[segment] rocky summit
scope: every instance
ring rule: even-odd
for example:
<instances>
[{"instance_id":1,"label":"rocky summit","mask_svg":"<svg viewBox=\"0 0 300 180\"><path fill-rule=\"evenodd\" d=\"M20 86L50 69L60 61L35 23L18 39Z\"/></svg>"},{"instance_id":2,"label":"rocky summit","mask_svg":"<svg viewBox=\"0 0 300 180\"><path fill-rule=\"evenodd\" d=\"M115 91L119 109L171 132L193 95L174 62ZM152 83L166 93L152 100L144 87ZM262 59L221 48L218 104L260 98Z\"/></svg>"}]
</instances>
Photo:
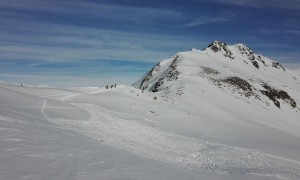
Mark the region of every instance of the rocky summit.
<instances>
[{"instance_id":1,"label":"rocky summit","mask_svg":"<svg viewBox=\"0 0 300 180\"><path fill-rule=\"evenodd\" d=\"M280 63L264 56L256 53L244 44L227 45L226 43L219 41L213 41L208 47L201 51L194 48L190 51L180 52L168 59L161 61L157 64L139 80L132 85L140 89L163 94L179 96L184 96L189 89L201 89L209 91L210 87L222 92L227 92L228 95L241 99L242 96L253 100L253 103L262 103L268 106L274 105L278 108L282 108L282 104L297 109L297 97L299 100L299 78L297 75L283 67ZM193 96L201 96L198 92Z\"/></svg>"}]
</instances>

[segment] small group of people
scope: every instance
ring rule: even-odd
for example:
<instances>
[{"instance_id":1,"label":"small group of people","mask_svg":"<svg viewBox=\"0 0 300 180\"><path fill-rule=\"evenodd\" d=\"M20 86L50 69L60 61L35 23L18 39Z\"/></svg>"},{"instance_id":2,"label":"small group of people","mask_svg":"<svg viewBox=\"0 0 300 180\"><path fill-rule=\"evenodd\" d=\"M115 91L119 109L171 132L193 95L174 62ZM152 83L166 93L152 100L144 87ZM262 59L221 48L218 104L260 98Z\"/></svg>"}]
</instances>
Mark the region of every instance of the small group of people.
<instances>
[{"instance_id":1,"label":"small group of people","mask_svg":"<svg viewBox=\"0 0 300 180\"><path fill-rule=\"evenodd\" d=\"M112 85L110 87L112 90L112 88L116 88L116 84ZM106 89L109 89L109 85L106 85Z\"/></svg>"}]
</instances>

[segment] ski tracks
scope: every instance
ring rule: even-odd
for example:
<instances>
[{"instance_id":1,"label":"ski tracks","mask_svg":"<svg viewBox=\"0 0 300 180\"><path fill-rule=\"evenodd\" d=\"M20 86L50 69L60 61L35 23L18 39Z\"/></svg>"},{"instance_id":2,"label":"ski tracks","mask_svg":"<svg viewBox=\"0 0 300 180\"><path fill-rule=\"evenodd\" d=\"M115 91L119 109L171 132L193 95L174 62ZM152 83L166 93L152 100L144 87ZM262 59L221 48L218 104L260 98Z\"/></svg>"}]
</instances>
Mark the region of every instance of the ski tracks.
<instances>
[{"instance_id":1,"label":"ski tracks","mask_svg":"<svg viewBox=\"0 0 300 180\"><path fill-rule=\"evenodd\" d=\"M41 111L41 112L45 119L49 119L49 118L45 112L46 104L46 100L47 99L43 98L43 104L40 111Z\"/></svg>"},{"instance_id":2,"label":"ski tracks","mask_svg":"<svg viewBox=\"0 0 300 180\"><path fill-rule=\"evenodd\" d=\"M168 163L175 164L189 168L223 174L255 174L269 176L271 175L279 178L296 179L300 178L299 174L293 173L287 170L288 168L275 160L256 150L230 146L182 136L156 128L138 121L141 117L109 110L96 105L86 104L77 104L75 105L86 110L90 113L90 119L82 121L74 121L62 119L52 119L52 121L65 127L74 129L95 139L99 140L103 139L105 143L146 157ZM46 105L45 99L41 111L46 118L47 116L44 112Z\"/></svg>"}]
</instances>

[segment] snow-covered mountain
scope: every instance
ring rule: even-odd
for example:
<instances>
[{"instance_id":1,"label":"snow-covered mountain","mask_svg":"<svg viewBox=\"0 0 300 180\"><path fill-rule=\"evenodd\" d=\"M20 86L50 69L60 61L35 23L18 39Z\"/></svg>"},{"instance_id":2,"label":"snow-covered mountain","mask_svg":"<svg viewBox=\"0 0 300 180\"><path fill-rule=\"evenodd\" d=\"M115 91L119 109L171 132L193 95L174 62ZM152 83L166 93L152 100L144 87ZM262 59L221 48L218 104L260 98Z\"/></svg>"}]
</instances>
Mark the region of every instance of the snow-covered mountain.
<instances>
[{"instance_id":1,"label":"snow-covered mountain","mask_svg":"<svg viewBox=\"0 0 300 180\"><path fill-rule=\"evenodd\" d=\"M278 63L254 52L244 45L240 44L228 46L224 43L216 41L202 51L194 49L190 51L178 53L169 59L160 62L131 87L117 85L117 88L108 89L95 87L69 88L22 86L0 82L0 179L10 180L21 179L144 179L159 179L256 180L270 180L279 179L300 180L300 74L285 68Z\"/></svg>"},{"instance_id":2,"label":"snow-covered mountain","mask_svg":"<svg viewBox=\"0 0 300 180\"><path fill-rule=\"evenodd\" d=\"M199 91L191 96L201 96L200 89L207 90L213 86L221 91L228 92L230 96L236 96L235 94L246 97L257 103L263 103L267 106L273 104L279 108L283 105L293 107L297 112L297 104L296 100L299 102L299 76L286 69L279 63L260 54L257 54L244 44L228 45L220 41L214 41L207 48L202 51L194 49L190 51L178 53L169 59L161 61L157 64L143 77L132 85L137 88L154 92L160 92L161 94L172 95L176 94L180 96L185 93L188 89L194 89L198 87ZM209 87L205 84L209 82Z\"/></svg>"}]
</instances>

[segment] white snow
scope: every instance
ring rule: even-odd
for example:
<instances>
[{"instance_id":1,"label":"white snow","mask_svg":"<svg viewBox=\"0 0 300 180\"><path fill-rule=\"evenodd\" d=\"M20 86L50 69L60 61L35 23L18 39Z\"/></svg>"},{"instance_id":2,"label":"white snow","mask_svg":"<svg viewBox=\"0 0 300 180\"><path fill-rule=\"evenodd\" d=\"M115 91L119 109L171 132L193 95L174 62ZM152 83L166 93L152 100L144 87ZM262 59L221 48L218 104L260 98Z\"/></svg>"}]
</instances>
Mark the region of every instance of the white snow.
<instances>
[{"instance_id":1,"label":"white snow","mask_svg":"<svg viewBox=\"0 0 300 180\"><path fill-rule=\"evenodd\" d=\"M259 60L259 69L253 66L247 55L240 53L240 44L227 47L234 59L224 56L226 51L215 52L208 48L204 51L194 50L187 52L181 52L159 64L134 85L138 87L144 82L142 86L149 89L159 80L165 80L156 93L125 86L109 89L93 87L75 88L67 88L19 86L0 82L0 179L12 180L17 179L229 179L300 179L300 120L299 116L300 92L300 77L295 72L272 67L273 61L260 55L266 64ZM276 107L270 99L260 93L262 81L277 89L285 90L298 104L294 109L286 100L280 100L280 108ZM253 92L261 98L253 96L246 97L241 90L233 86L224 84L219 86L211 79L222 79L230 76L236 76L246 80L253 86ZM174 68L180 73L177 78L167 79ZM205 73L203 68L209 68L219 72L216 74ZM174 58L178 58L175 68L171 66ZM148 74L148 82L143 80Z\"/></svg>"}]
</instances>

